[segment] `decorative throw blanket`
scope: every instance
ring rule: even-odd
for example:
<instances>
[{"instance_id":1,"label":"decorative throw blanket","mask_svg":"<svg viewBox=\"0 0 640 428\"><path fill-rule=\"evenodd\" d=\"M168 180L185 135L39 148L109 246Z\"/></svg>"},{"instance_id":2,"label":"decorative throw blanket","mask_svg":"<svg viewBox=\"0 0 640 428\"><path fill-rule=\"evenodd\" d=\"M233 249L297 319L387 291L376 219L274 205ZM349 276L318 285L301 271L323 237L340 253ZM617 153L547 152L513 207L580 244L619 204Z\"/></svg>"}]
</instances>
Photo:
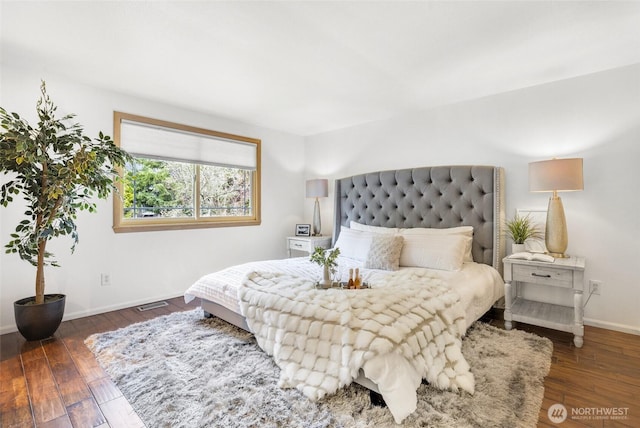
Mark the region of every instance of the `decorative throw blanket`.
<instances>
[{"instance_id":1,"label":"decorative throw blanket","mask_svg":"<svg viewBox=\"0 0 640 428\"><path fill-rule=\"evenodd\" d=\"M384 287L379 288L373 283L371 289L349 290L336 289L320 290L315 288L313 281L282 273L252 272L244 279L239 291L241 310L260 347L273 358L281 370L279 385L283 387L295 387L312 400L317 400L351 383L362 368L366 377L376 384L395 420L398 424L416 409L417 399L416 390L424 378L433 385L443 389L474 391L474 377L461 352L461 339L466 327L464 312L457 303L460 298L442 282L422 275L420 271L408 270L393 273L385 277Z\"/></svg>"}]
</instances>

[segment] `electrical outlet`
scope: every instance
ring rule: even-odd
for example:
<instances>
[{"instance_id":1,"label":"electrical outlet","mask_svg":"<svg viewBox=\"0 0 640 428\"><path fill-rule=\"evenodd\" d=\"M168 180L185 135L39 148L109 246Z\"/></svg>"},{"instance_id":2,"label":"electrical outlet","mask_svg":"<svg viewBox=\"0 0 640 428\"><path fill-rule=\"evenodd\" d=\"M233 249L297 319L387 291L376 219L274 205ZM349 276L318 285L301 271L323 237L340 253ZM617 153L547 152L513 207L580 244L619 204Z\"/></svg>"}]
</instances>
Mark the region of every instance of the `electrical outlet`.
<instances>
[{"instance_id":1,"label":"electrical outlet","mask_svg":"<svg viewBox=\"0 0 640 428\"><path fill-rule=\"evenodd\" d=\"M102 273L101 276L101 286L109 286L111 285L111 281L110 274L106 273Z\"/></svg>"},{"instance_id":2,"label":"electrical outlet","mask_svg":"<svg viewBox=\"0 0 640 428\"><path fill-rule=\"evenodd\" d=\"M590 280L589 283L590 294L599 295L601 294L602 281L596 280Z\"/></svg>"}]
</instances>

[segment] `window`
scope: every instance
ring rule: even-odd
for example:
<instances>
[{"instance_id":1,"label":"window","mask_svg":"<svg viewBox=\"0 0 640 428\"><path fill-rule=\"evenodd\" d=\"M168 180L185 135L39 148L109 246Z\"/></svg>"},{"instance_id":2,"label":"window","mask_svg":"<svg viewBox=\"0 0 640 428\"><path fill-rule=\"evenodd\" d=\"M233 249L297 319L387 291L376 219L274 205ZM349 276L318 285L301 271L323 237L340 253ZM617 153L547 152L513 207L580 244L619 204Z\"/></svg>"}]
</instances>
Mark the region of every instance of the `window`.
<instances>
[{"instance_id":1,"label":"window","mask_svg":"<svg viewBox=\"0 0 640 428\"><path fill-rule=\"evenodd\" d=\"M119 195L114 195L114 228L115 232L252 225L260 224L260 140L177 124L114 111L114 142L133 156L133 161L126 165L122 172L121 180L118 184Z\"/></svg>"}]
</instances>

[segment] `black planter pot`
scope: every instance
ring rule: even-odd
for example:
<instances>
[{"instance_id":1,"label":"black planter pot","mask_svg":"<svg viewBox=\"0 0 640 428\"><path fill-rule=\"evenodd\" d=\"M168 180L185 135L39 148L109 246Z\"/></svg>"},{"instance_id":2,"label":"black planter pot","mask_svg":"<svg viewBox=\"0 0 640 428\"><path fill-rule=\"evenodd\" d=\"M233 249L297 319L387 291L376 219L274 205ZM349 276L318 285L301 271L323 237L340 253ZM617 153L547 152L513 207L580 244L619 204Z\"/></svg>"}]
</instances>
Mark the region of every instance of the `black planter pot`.
<instances>
[{"instance_id":1,"label":"black planter pot","mask_svg":"<svg viewBox=\"0 0 640 428\"><path fill-rule=\"evenodd\" d=\"M34 304L35 297L24 298L14 302L14 312L16 324L19 331L27 340L32 341L45 339L53 335L58 328L62 320L64 312L66 297L64 294L46 294L44 304Z\"/></svg>"}]
</instances>

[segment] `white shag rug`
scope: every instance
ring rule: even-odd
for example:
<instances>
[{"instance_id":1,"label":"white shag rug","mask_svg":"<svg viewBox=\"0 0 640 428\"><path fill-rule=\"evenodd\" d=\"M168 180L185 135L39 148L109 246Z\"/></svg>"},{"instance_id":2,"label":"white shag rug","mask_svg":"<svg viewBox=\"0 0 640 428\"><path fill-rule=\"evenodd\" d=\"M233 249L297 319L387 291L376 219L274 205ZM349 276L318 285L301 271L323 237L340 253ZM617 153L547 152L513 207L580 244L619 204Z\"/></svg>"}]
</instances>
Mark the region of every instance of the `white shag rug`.
<instances>
[{"instance_id":1,"label":"white shag rug","mask_svg":"<svg viewBox=\"0 0 640 428\"><path fill-rule=\"evenodd\" d=\"M295 389L280 389L277 385L279 369L257 345L252 335L216 318L204 319L202 310L175 313L114 331L90 336L85 342L145 423L149 428L166 427L393 427L397 426L387 408L371 405L369 390L354 384L316 403L310 401ZM535 427L544 393L543 383L551 364L552 344L550 340L518 330L505 331L476 321L463 340L463 352L476 378L476 391L473 396L467 393L442 391L423 384L418 390L418 409L401 424L406 427Z\"/></svg>"}]
</instances>

